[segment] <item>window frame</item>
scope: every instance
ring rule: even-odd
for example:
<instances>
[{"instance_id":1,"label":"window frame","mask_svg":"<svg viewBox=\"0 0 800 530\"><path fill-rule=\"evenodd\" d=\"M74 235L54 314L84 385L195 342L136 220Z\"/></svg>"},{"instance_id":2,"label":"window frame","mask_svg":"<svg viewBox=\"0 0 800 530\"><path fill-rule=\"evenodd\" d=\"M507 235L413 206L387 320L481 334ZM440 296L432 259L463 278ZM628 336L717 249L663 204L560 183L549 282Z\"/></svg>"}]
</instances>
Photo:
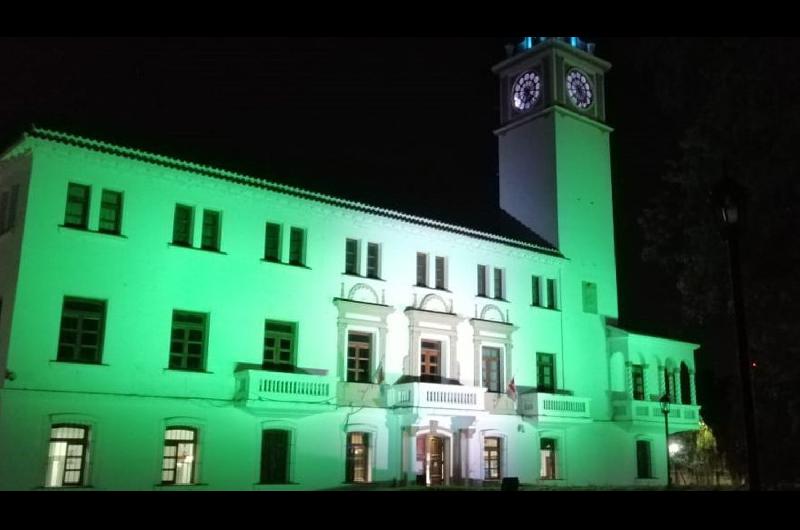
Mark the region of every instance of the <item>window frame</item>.
<instances>
[{"instance_id":1,"label":"window frame","mask_svg":"<svg viewBox=\"0 0 800 530\"><path fill-rule=\"evenodd\" d=\"M495 435L493 436L483 436L483 453L482 457L483 481L500 481L503 477L503 453L504 439L500 436ZM490 474L492 461L496 462L495 468L497 476L487 476ZM496 446L487 448L487 440L492 440L496 441Z\"/></svg>"},{"instance_id":2,"label":"window frame","mask_svg":"<svg viewBox=\"0 0 800 530\"><path fill-rule=\"evenodd\" d=\"M645 400L644 366L640 364L632 364L631 367L632 396L634 400Z\"/></svg>"},{"instance_id":3,"label":"window frame","mask_svg":"<svg viewBox=\"0 0 800 530\"><path fill-rule=\"evenodd\" d=\"M86 364L102 364L103 351L107 313L107 300L87 299L87 298L64 296L62 303L61 316L59 326L59 334L56 361ZM87 333L93 333L97 335L94 360L80 360L80 351L85 347L80 338ZM96 313L72 307L67 314L67 303L80 304L94 304L101 307L100 312ZM98 324L96 330L84 330L83 322L93 316L97 316ZM64 330L64 318L73 318L78 320L75 328ZM69 357L62 355L62 348L65 344L72 346L72 352ZM71 344L65 342L65 333L75 333L75 341Z\"/></svg>"},{"instance_id":4,"label":"window frame","mask_svg":"<svg viewBox=\"0 0 800 530\"><path fill-rule=\"evenodd\" d=\"M264 326L264 337L262 351L262 369L269 371L293 372L296 365L298 334L298 322L281 321L270 319L265 319ZM284 361L280 359L280 355L284 349L280 346L280 341L288 338L291 341L289 353L290 357L288 361ZM269 338L273 338L275 342L273 349L273 356L271 361L267 361L267 342ZM288 332L275 330L267 330L270 324L290 326L292 331Z\"/></svg>"},{"instance_id":5,"label":"window frame","mask_svg":"<svg viewBox=\"0 0 800 530\"><path fill-rule=\"evenodd\" d=\"M382 261L381 257L382 251L382 245L379 243L371 242L367 242L366 271L366 277L373 279L381 279L381 275ZM374 248L374 254L372 251Z\"/></svg>"},{"instance_id":6,"label":"window frame","mask_svg":"<svg viewBox=\"0 0 800 530\"><path fill-rule=\"evenodd\" d=\"M477 296L482 297L488 297L488 292L487 288L488 284L487 278L488 274L488 266L479 264L477 266Z\"/></svg>"},{"instance_id":7,"label":"window frame","mask_svg":"<svg viewBox=\"0 0 800 530\"><path fill-rule=\"evenodd\" d=\"M556 354L545 352L536 352L537 382L537 392L546 393L554 393L558 387L557 387ZM542 380L545 378L541 377L548 367L550 371L551 386L547 386ZM542 363L542 359L550 359L550 364Z\"/></svg>"},{"instance_id":8,"label":"window frame","mask_svg":"<svg viewBox=\"0 0 800 530\"><path fill-rule=\"evenodd\" d=\"M267 221L265 227L264 261L280 263L282 258L282 224ZM274 250L274 256L270 252Z\"/></svg>"},{"instance_id":9,"label":"window frame","mask_svg":"<svg viewBox=\"0 0 800 530\"><path fill-rule=\"evenodd\" d=\"M121 230L124 202L124 196L123 192L104 188L101 192L101 201L98 225L98 232L115 235L121 235ZM104 223L109 220L103 216L109 211L113 212L113 224L110 228L104 227ZM108 210L107 205L112 204L107 200L107 196L116 196L118 200L113 210Z\"/></svg>"},{"instance_id":10,"label":"window frame","mask_svg":"<svg viewBox=\"0 0 800 530\"><path fill-rule=\"evenodd\" d=\"M85 487L87 483L89 451L91 431L91 425L69 422L51 424L48 442L48 448L47 467L45 477L45 487L52 488L74 488ZM80 465L77 470L79 478L77 482L65 483L65 476L68 471L76 471L73 469L67 470L67 458L75 458L75 456L68 456L70 446L78 446L82 447L80 457ZM63 459L63 466L59 474L59 480L60 484L50 484L52 475L56 473L53 469L55 459L52 456L54 443L66 443ZM80 429L84 432L81 438L54 438L54 431L61 428L67 428ZM74 443L73 440L80 440L80 443Z\"/></svg>"},{"instance_id":11,"label":"window frame","mask_svg":"<svg viewBox=\"0 0 800 530\"><path fill-rule=\"evenodd\" d=\"M487 345L481 345L481 387L486 388L488 393L504 393L506 390L504 386L504 348L499 346ZM487 350L492 350L496 351L496 363L494 371L497 381L497 388L493 389L487 383L487 376L491 375L487 371L487 359L486 354Z\"/></svg>"},{"instance_id":12,"label":"window frame","mask_svg":"<svg viewBox=\"0 0 800 530\"><path fill-rule=\"evenodd\" d=\"M429 277L428 264L429 257L428 253L418 252L416 254L416 286L421 287L429 287L428 282Z\"/></svg>"},{"instance_id":13,"label":"window frame","mask_svg":"<svg viewBox=\"0 0 800 530\"><path fill-rule=\"evenodd\" d=\"M545 287L547 296L546 307L548 309L555 310L559 309L558 298L558 293L557 282L555 278L545 278Z\"/></svg>"},{"instance_id":14,"label":"window frame","mask_svg":"<svg viewBox=\"0 0 800 530\"><path fill-rule=\"evenodd\" d=\"M442 256L435 256L434 263L434 288L438 290L448 290L448 276L447 271L448 261L446 257Z\"/></svg>"},{"instance_id":15,"label":"window frame","mask_svg":"<svg viewBox=\"0 0 800 530\"><path fill-rule=\"evenodd\" d=\"M64 221L64 226L79 229L88 230L89 226L89 217L91 201L91 186L77 183L69 182L68 185ZM79 204L81 208L80 215L80 223L70 222L70 205ZM74 195L71 193L73 189L80 189L85 190L85 195L82 202L73 201Z\"/></svg>"},{"instance_id":16,"label":"window frame","mask_svg":"<svg viewBox=\"0 0 800 530\"><path fill-rule=\"evenodd\" d=\"M504 268L494 267L493 274L493 279L494 299L504 301L506 301L506 273Z\"/></svg>"},{"instance_id":17,"label":"window frame","mask_svg":"<svg viewBox=\"0 0 800 530\"><path fill-rule=\"evenodd\" d=\"M538 275L532 275L532 306L543 307L542 299L542 295L541 282L542 277Z\"/></svg>"},{"instance_id":18,"label":"window frame","mask_svg":"<svg viewBox=\"0 0 800 530\"><path fill-rule=\"evenodd\" d=\"M199 430L195 427L183 425L169 425L164 430L164 434L162 450L162 461L161 484L167 486L181 486L197 484L198 442L199 444ZM181 445L190 445L192 449L191 454L192 459L190 470L190 477L188 482L177 482L179 450ZM185 440L177 439L172 440L167 438L168 431L187 431L192 433L192 438L191 443L187 443ZM164 479L164 472L169 471L165 466L168 460L174 460L175 467L171 469L174 478L170 481ZM175 455L172 457L167 455L167 447L175 446Z\"/></svg>"},{"instance_id":19,"label":"window frame","mask_svg":"<svg viewBox=\"0 0 800 530\"><path fill-rule=\"evenodd\" d=\"M205 372L207 361L206 356L208 344L209 332L209 314L207 313L174 309L172 313L172 322L170 330L170 343L168 369L175 370L197 372ZM189 353L188 349L189 343L197 343L197 340L190 340L190 332L198 329L202 330L201 349L200 355L200 368L192 368L188 367L188 358L198 356ZM202 324L176 320L177 315L197 317L202 317ZM176 323L182 324L177 328L185 331L184 338L176 341L175 337ZM173 352L173 345L178 341L184 344L183 352ZM177 355L181 360L180 366L176 366L173 360Z\"/></svg>"},{"instance_id":20,"label":"window frame","mask_svg":"<svg viewBox=\"0 0 800 530\"><path fill-rule=\"evenodd\" d=\"M558 480L559 478L559 439L551 436L544 436L540 438L539 462L540 466L539 480ZM551 463L546 466L542 465L546 458L544 451L551 451ZM547 442L552 442L552 448L546 448Z\"/></svg>"},{"instance_id":21,"label":"window frame","mask_svg":"<svg viewBox=\"0 0 800 530\"><path fill-rule=\"evenodd\" d=\"M307 230L300 227L291 226L289 232L289 247L288 264L298 266L305 266L306 262L306 248ZM296 234L300 234L299 239L299 244Z\"/></svg>"},{"instance_id":22,"label":"window frame","mask_svg":"<svg viewBox=\"0 0 800 530\"><path fill-rule=\"evenodd\" d=\"M192 248L194 241L194 211L196 207L180 203L176 203L174 211L172 245ZM185 234L186 241L178 239L179 216L179 212L184 212L188 214L188 219L184 220L181 220L181 225L185 223L187 230Z\"/></svg>"},{"instance_id":23,"label":"window frame","mask_svg":"<svg viewBox=\"0 0 800 530\"><path fill-rule=\"evenodd\" d=\"M221 234L222 212L218 210L208 209L203 208L203 214L201 236L201 249L209 251L219 252L221 248ZM210 222L211 218L215 221Z\"/></svg>"},{"instance_id":24,"label":"window frame","mask_svg":"<svg viewBox=\"0 0 800 530\"><path fill-rule=\"evenodd\" d=\"M345 470L345 482L353 484L366 484L372 482L371 461L371 449L372 433L363 431L348 431L346 435ZM362 463L364 476L363 480L356 480L357 461ZM361 443L355 444L350 439L355 435L361 435L362 439ZM355 455L355 447L360 447L363 451L361 455Z\"/></svg>"}]
</instances>

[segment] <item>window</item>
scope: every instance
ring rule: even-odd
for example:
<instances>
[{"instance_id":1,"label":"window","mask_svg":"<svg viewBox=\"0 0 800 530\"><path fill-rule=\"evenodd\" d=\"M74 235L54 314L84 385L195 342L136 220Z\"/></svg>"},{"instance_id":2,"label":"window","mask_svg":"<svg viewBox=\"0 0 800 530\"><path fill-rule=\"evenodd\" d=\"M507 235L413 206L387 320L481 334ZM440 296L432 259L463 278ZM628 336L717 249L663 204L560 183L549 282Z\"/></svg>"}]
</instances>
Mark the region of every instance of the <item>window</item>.
<instances>
[{"instance_id":1,"label":"window","mask_svg":"<svg viewBox=\"0 0 800 530\"><path fill-rule=\"evenodd\" d=\"M219 251L220 247L220 212L211 210L203 210L203 217L202 236L201 249L208 250Z\"/></svg>"},{"instance_id":2,"label":"window","mask_svg":"<svg viewBox=\"0 0 800 530\"><path fill-rule=\"evenodd\" d=\"M649 441L639 440L636 443L637 473L637 478L652 478L651 467L651 446Z\"/></svg>"},{"instance_id":3,"label":"window","mask_svg":"<svg viewBox=\"0 0 800 530\"><path fill-rule=\"evenodd\" d=\"M172 427L165 430L164 448L162 468L162 483L166 485L183 485L195 483L195 472L197 453L197 430L187 427Z\"/></svg>"},{"instance_id":4,"label":"window","mask_svg":"<svg viewBox=\"0 0 800 530\"><path fill-rule=\"evenodd\" d=\"M291 227L290 232L290 240L289 263L293 265L305 265L305 230L301 228Z\"/></svg>"},{"instance_id":5,"label":"window","mask_svg":"<svg viewBox=\"0 0 800 530\"><path fill-rule=\"evenodd\" d=\"M632 365L631 369L632 371L633 397L634 400L645 400L644 381L644 373L642 365Z\"/></svg>"},{"instance_id":6,"label":"window","mask_svg":"<svg viewBox=\"0 0 800 530\"><path fill-rule=\"evenodd\" d=\"M173 315L169 365L169 369L200 371L204 370L204 361L206 334L206 315L201 313L184 312L175 310Z\"/></svg>"},{"instance_id":7,"label":"window","mask_svg":"<svg viewBox=\"0 0 800 530\"><path fill-rule=\"evenodd\" d=\"M556 471L556 440L551 438L542 438L540 442L540 478L544 480L553 480L557 478Z\"/></svg>"},{"instance_id":8,"label":"window","mask_svg":"<svg viewBox=\"0 0 800 530\"><path fill-rule=\"evenodd\" d=\"M486 437L484 440L484 454L483 458L484 462L484 480L499 480L501 477L501 439L498 437Z\"/></svg>"},{"instance_id":9,"label":"window","mask_svg":"<svg viewBox=\"0 0 800 530\"><path fill-rule=\"evenodd\" d=\"M673 374L669 368L664 368L665 391L671 403L677 403L676 398L677 398L675 390L675 379Z\"/></svg>"},{"instance_id":10,"label":"window","mask_svg":"<svg viewBox=\"0 0 800 530\"><path fill-rule=\"evenodd\" d=\"M263 361L263 367L266 370L279 371L293 371L296 339L296 326L294 323L273 321L267 320L265 323L265 331Z\"/></svg>"},{"instance_id":11,"label":"window","mask_svg":"<svg viewBox=\"0 0 800 530\"><path fill-rule=\"evenodd\" d=\"M502 373L501 352L500 348L494 347L484 347L482 349L482 386L488 389L489 392L499 393L505 390L502 383Z\"/></svg>"},{"instance_id":12,"label":"window","mask_svg":"<svg viewBox=\"0 0 800 530\"><path fill-rule=\"evenodd\" d=\"M347 382L369 383L371 374L371 349L372 335L364 333L350 332L348 336L347 363Z\"/></svg>"},{"instance_id":13,"label":"window","mask_svg":"<svg viewBox=\"0 0 800 530\"><path fill-rule=\"evenodd\" d=\"M423 340L421 343L421 368L420 372L421 376L420 380L423 382L439 382L441 374L441 342L435 341Z\"/></svg>"},{"instance_id":14,"label":"window","mask_svg":"<svg viewBox=\"0 0 800 530\"><path fill-rule=\"evenodd\" d=\"M369 482L369 433L351 432L347 436L346 482L355 483L364 483Z\"/></svg>"},{"instance_id":15,"label":"window","mask_svg":"<svg viewBox=\"0 0 800 530\"><path fill-rule=\"evenodd\" d=\"M191 247L193 243L193 218L194 208L190 206L176 204L174 216L173 237L172 244L177 245Z\"/></svg>"},{"instance_id":16,"label":"window","mask_svg":"<svg viewBox=\"0 0 800 530\"><path fill-rule=\"evenodd\" d=\"M122 193L104 189L102 193L101 208L99 224L99 231L104 233L117 234L121 234L121 222L123 198Z\"/></svg>"},{"instance_id":17,"label":"window","mask_svg":"<svg viewBox=\"0 0 800 530\"><path fill-rule=\"evenodd\" d=\"M503 269L495 268L494 271L494 299L505 300L505 272Z\"/></svg>"},{"instance_id":18,"label":"window","mask_svg":"<svg viewBox=\"0 0 800 530\"><path fill-rule=\"evenodd\" d=\"M444 257L437 256L435 259L435 285L436 289L446 289L446 262Z\"/></svg>"},{"instance_id":19,"label":"window","mask_svg":"<svg viewBox=\"0 0 800 530\"><path fill-rule=\"evenodd\" d=\"M556 287L556 283L555 279L548 278L546 281L547 289L547 308L552 309L556 309L558 304L557 303Z\"/></svg>"},{"instance_id":20,"label":"window","mask_svg":"<svg viewBox=\"0 0 800 530\"><path fill-rule=\"evenodd\" d=\"M547 353L537 353L537 388L539 392L552 393L555 389L555 378L554 355Z\"/></svg>"},{"instance_id":21,"label":"window","mask_svg":"<svg viewBox=\"0 0 800 530\"><path fill-rule=\"evenodd\" d=\"M65 298L63 303L57 360L59 361L89 363L99 364L101 361L104 329L105 309L105 301L71 298Z\"/></svg>"},{"instance_id":22,"label":"window","mask_svg":"<svg viewBox=\"0 0 800 530\"><path fill-rule=\"evenodd\" d=\"M487 296L487 266L483 265L477 265L477 296Z\"/></svg>"},{"instance_id":23,"label":"window","mask_svg":"<svg viewBox=\"0 0 800 530\"><path fill-rule=\"evenodd\" d=\"M260 480L262 484L284 484L289 483L289 447L290 435L289 431L283 430L263 430L262 435L261 468Z\"/></svg>"},{"instance_id":24,"label":"window","mask_svg":"<svg viewBox=\"0 0 800 530\"><path fill-rule=\"evenodd\" d=\"M532 306L542 306L541 293L541 277L534 275L532 277Z\"/></svg>"},{"instance_id":25,"label":"window","mask_svg":"<svg viewBox=\"0 0 800 530\"><path fill-rule=\"evenodd\" d=\"M427 286L427 266L428 258L427 254L418 252L417 255L417 286Z\"/></svg>"},{"instance_id":26,"label":"window","mask_svg":"<svg viewBox=\"0 0 800 530\"><path fill-rule=\"evenodd\" d=\"M380 276L380 244L370 242L367 245L367 277L378 279Z\"/></svg>"},{"instance_id":27,"label":"window","mask_svg":"<svg viewBox=\"0 0 800 530\"><path fill-rule=\"evenodd\" d=\"M587 313L598 313L597 298L597 287L595 283L589 282L582 282L583 306L583 311Z\"/></svg>"},{"instance_id":28,"label":"window","mask_svg":"<svg viewBox=\"0 0 800 530\"><path fill-rule=\"evenodd\" d=\"M89 202L90 196L90 187L88 186L70 183L68 187L68 191L65 218L64 222L65 226L87 229L88 225Z\"/></svg>"},{"instance_id":29,"label":"window","mask_svg":"<svg viewBox=\"0 0 800 530\"><path fill-rule=\"evenodd\" d=\"M266 222L265 250L265 260L279 262L281 259L281 253L280 251L281 247L280 240L281 226L278 224Z\"/></svg>"},{"instance_id":30,"label":"window","mask_svg":"<svg viewBox=\"0 0 800 530\"><path fill-rule=\"evenodd\" d=\"M359 241L354 239L346 239L346 263L345 272L349 274L360 275L359 245Z\"/></svg>"},{"instance_id":31,"label":"window","mask_svg":"<svg viewBox=\"0 0 800 530\"><path fill-rule=\"evenodd\" d=\"M46 481L46 487L74 487L83 485L86 477L88 439L89 427L84 425L64 424L52 425L51 431L48 455L48 463Z\"/></svg>"}]
</instances>

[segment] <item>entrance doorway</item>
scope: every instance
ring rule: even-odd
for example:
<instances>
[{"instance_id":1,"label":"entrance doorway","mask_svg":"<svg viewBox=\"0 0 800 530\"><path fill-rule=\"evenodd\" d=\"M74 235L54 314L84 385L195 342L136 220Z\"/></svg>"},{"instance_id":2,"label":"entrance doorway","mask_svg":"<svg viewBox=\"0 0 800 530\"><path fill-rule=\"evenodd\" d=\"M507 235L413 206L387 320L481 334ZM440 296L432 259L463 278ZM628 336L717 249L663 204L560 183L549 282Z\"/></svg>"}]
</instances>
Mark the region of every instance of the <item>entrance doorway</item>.
<instances>
[{"instance_id":1,"label":"entrance doorway","mask_svg":"<svg viewBox=\"0 0 800 530\"><path fill-rule=\"evenodd\" d=\"M447 443L444 437L423 434L417 437L417 460L420 465L418 468L417 483L421 485L434 486L447 484L448 480L447 459Z\"/></svg>"}]
</instances>

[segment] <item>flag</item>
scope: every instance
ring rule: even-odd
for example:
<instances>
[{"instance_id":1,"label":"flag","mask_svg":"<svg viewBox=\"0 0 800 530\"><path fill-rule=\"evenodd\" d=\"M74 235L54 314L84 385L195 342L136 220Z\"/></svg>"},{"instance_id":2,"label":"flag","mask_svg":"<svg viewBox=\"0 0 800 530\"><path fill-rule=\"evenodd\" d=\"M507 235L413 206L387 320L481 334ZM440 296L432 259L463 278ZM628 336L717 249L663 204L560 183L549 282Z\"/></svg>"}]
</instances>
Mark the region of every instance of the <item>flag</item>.
<instances>
[{"instance_id":1,"label":"flag","mask_svg":"<svg viewBox=\"0 0 800 530\"><path fill-rule=\"evenodd\" d=\"M515 401L516 401L517 395L515 380L513 376L509 383L507 389L507 394L509 398Z\"/></svg>"}]
</instances>

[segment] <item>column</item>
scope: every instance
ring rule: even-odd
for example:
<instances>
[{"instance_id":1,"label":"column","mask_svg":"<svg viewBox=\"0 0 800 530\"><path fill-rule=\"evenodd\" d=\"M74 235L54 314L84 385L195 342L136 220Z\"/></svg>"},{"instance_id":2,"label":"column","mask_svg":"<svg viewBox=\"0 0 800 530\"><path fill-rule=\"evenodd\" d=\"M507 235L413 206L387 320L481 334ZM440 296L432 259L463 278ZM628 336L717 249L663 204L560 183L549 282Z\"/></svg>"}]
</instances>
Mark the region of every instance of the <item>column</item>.
<instances>
[{"instance_id":1,"label":"column","mask_svg":"<svg viewBox=\"0 0 800 530\"><path fill-rule=\"evenodd\" d=\"M696 406L697 402L696 396L695 377L695 371L690 369L689 374L689 382L690 388L691 404Z\"/></svg>"},{"instance_id":2,"label":"column","mask_svg":"<svg viewBox=\"0 0 800 530\"><path fill-rule=\"evenodd\" d=\"M675 397L675 403L680 404L682 403L681 394L680 368L675 368L672 372L672 376L673 380Z\"/></svg>"},{"instance_id":3,"label":"column","mask_svg":"<svg viewBox=\"0 0 800 530\"><path fill-rule=\"evenodd\" d=\"M632 369L632 363L629 361L625 361L624 365L625 367L625 376L626 394L629 400L633 398L633 392Z\"/></svg>"}]
</instances>

